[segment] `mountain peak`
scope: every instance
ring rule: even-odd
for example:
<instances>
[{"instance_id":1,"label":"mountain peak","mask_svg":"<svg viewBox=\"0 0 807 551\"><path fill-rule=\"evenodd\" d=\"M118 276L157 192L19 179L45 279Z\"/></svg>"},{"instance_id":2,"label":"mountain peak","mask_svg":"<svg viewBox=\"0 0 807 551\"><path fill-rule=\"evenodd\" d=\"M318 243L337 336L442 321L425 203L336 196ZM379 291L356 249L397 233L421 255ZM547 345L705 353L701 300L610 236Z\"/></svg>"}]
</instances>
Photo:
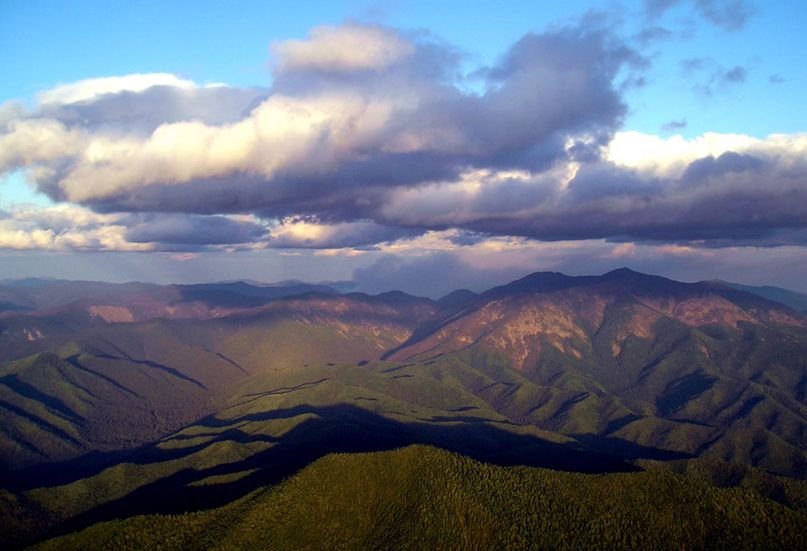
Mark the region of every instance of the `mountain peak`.
<instances>
[{"instance_id":1,"label":"mountain peak","mask_svg":"<svg viewBox=\"0 0 807 551\"><path fill-rule=\"evenodd\" d=\"M558 272L536 272L505 285L494 288L483 294L488 296L493 295L530 292L545 292L559 290L574 286L576 283L577 278Z\"/></svg>"},{"instance_id":2,"label":"mountain peak","mask_svg":"<svg viewBox=\"0 0 807 551\"><path fill-rule=\"evenodd\" d=\"M648 275L638 272L627 267L624 266L619 268L615 269L603 274L603 278L604 277L634 276L639 275L639 276Z\"/></svg>"}]
</instances>

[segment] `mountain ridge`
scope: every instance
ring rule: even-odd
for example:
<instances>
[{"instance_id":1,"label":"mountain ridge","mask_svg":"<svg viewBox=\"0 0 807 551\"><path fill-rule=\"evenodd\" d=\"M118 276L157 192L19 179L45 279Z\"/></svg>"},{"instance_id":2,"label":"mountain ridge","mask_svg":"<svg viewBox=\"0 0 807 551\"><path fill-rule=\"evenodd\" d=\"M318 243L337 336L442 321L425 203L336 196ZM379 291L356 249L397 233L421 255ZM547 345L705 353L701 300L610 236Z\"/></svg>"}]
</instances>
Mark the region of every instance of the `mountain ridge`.
<instances>
[{"instance_id":1,"label":"mountain ridge","mask_svg":"<svg viewBox=\"0 0 807 551\"><path fill-rule=\"evenodd\" d=\"M30 533L42 534L42 526L84 527L98 520L136 513L186 511L196 495L221 505L304 468L308 463L335 451L373 451L417 443L442 447L492 463L546 466L574 470L638 470L653 462L708 461L756 468L780 475L804 478L807 466L807 317L784 305L716 282L682 283L625 269L595 277L539 272L479 294L463 289L435 301L395 291L379 294L322 292L304 286L301 294L267 296L247 284L149 287L117 300L105 291L55 308L0 314L0 455L5 506L40 519ZM213 494L202 488L218 484Z\"/></svg>"}]
</instances>

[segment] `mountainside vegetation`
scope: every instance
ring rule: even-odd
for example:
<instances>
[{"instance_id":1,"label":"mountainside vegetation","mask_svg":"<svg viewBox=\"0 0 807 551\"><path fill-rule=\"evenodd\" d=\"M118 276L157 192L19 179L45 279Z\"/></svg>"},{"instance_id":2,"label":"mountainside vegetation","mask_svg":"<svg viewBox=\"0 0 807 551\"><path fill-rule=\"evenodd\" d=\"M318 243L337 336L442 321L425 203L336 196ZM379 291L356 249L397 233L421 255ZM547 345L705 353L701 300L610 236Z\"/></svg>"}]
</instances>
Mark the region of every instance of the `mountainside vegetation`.
<instances>
[{"instance_id":1,"label":"mountainside vegetation","mask_svg":"<svg viewBox=\"0 0 807 551\"><path fill-rule=\"evenodd\" d=\"M432 448L415 446L395 451L357 455L333 454L317 461L277 487L260 489L222 508L181 515L149 515L101 523L77 533L45 542L36 549L57 550L97 548L136 549L276 549L477 548L494 549L517 548L612 548L677 549L684 548L797 549L805 546L805 511L784 506L746 489L720 489L703 482L661 470L627 474L585 475L525 467L500 468Z\"/></svg>"}]
</instances>

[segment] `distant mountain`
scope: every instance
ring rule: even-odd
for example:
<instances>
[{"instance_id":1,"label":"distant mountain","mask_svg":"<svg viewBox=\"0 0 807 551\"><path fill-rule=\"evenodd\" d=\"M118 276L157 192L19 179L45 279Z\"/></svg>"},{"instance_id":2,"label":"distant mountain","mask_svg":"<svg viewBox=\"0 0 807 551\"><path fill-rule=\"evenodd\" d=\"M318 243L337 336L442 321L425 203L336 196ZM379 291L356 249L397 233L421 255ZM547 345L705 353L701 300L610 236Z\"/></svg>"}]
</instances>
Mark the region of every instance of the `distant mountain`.
<instances>
[{"instance_id":1,"label":"distant mountain","mask_svg":"<svg viewBox=\"0 0 807 551\"><path fill-rule=\"evenodd\" d=\"M285 297L217 319L152 319L141 322L121 323L86 314L22 315L0 320L6 354L17 356L24 352L30 355L0 366L0 472L71 458L84 453L132 448L161 437L213 411L211 402L219 391L253 373L296 367L311 363L371 361L380 357L386 350L403 342L420 322L435 312L432 302L400 294L375 297L359 294L346 296L309 294L299 297Z\"/></svg>"},{"instance_id":2,"label":"distant mountain","mask_svg":"<svg viewBox=\"0 0 807 551\"><path fill-rule=\"evenodd\" d=\"M336 291L326 286L297 283L281 286L258 287L242 282L211 284L158 286L154 284L132 283L114 284L94 282L76 282L57 280L36 280L36 285L26 281L21 287L15 281L4 287L0 285L0 361L16 359L68 343L78 335L92 334L110 323L142 322L154 319L214 319L261 309L277 299L314 293L336 295Z\"/></svg>"},{"instance_id":3,"label":"distant mountain","mask_svg":"<svg viewBox=\"0 0 807 551\"><path fill-rule=\"evenodd\" d=\"M39 538L51 528L68 532L108 520L158 512L173 513L222 506L276 484L330 453L388 450L414 444L438 446L485 462L581 472L636 471L647 467L680 470L681 465L721 464L717 485L739 485L752 465L767 472L804 478L807 461L807 317L786 305L718 282L683 283L622 269L599 276L572 277L557 273L537 273L479 294L461 289L435 302L395 291L376 295L342 293L294 282L279 288L239 282L194 285L100 284L61 282L1 288L1 299L25 309L0 313L0 515L15 542ZM766 486L762 493L798 510L794 492L760 472L753 484ZM675 500L674 478L657 473L642 480L661 483ZM118 538L117 528L87 533ZM612 489L628 480L612 477ZM509 508L502 518L521 518Z\"/></svg>"},{"instance_id":4,"label":"distant mountain","mask_svg":"<svg viewBox=\"0 0 807 551\"><path fill-rule=\"evenodd\" d=\"M732 288L754 294L773 301L781 303L803 313L807 313L807 294L772 286L755 286L745 285L717 280L716 283L728 286Z\"/></svg>"}]
</instances>

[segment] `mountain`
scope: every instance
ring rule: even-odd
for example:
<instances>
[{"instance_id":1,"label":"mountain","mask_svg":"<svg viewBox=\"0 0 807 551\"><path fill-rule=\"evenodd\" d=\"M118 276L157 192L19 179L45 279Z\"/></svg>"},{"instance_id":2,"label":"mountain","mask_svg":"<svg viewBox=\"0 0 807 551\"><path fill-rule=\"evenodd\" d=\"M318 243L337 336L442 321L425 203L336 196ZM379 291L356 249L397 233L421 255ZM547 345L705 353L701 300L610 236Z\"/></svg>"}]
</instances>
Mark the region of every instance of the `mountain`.
<instances>
[{"instance_id":1,"label":"mountain","mask_svg":"<svg viewBox=\"0 0 807 551\"><path fill-rule=\"evenodd\" d=\"M416 330L411 339L385 356L387 360L444 362L457 355L486 370L491 353L512 368L495 386L477 390L508 419L562 433L625 457L637 457L651 450L751 463L781 473L807 473L807 455L804 444L807 433L807 322L804 316L780 304L732 288L703 283L687 284L621 269L598 277L573 277L552 273L539 273L482 294L464 308L424 331Z\"/></svg>"},{"instance_id":2,"label":"mountain","mask_svg":"<svg viewBox=\"0 0 807 551\"><path fill-rule=\"evenodd\" d=\"M311 293L337 295L336 291L326 286L292 282L283 285L257 286L241 282L163 286L139 283L114 284L94 282L74 282L58 280L20 280L3 283L0 287L0 361L20 358L70 342L78 335L93 334L111 323L129 323L160 319L213 319L257 310L278 299Z\"/></svg>"},{"instance_id":3,"label":"mountain","mask_svg":"<svg viewBox=\"0 0 807 551\"><path fill-rule=\"evenodd\" d=\"M63 313L22 315L0 320L4 329L5 353L15 356L25 351L31 355L0 366L0 467L7 472L44 462L61 461L94 451L108 451L133 448L156 439L214 411L216 393L252 373L314 363L371 361L405 340L420 321L432 315L434 307L430 301L399 294L374 297L358 294L344 296L308 294L298 297L279 298L250 309L235 309L229 316L207 319L152 319L122 323L82 313L73 315L71 325Z\"/></svg>"},{"instance_id":4,"label":"mountain","mask_svg":"<svg viewBox=\"0 0 807 551\"><path fill-rule=\"evenodd\" d=\"M476 294L462 289L435 302L394 291L374 296L311 289L295 281L288 288L301 292L290 296L240 281L194 286L101 286L96 294L81 282L74 301L60 302L61 291L41 291L50 284L69 288L64 282L36 282L36 294L13 295L28 309L0 313L0 529L10 541L36 541L47 534L65 534L97 523L157 513L181 514L209 508L211 517L181 517L190 527L196 518L207 518L220 528L221 512L258 496L321 459L329 466L331 454L393 450L414 444L432 445L493 465L512 464L572 473L602 473L609 488L620 488L636 471L652 471L632 480L659 481L670 500L684 499L669 471L685 472L683 484L705 484L698 495L753 480L757 497L731 505L757 512L772 506L772 499L796 511L803 482L773 476L803 477L807 471L807 317L784 305L718 282L681 283L622 269L601 276L572 277L557 273L540 273ZM120 532L92 527L87 534L117 538ZM222 532L204 532L204 541L222 541ZM357 509L349 514L365 515L381 506ZM501 513L514 522L521 517L513 509ZM638 522L634 516L619 516L613 522ZM447 495L470 491L452 486ZM422 446L407 454L428 454Z\"/></svg>"},{"instance_id":5,"label":"mountain","mask_svg":"<svg viewBox=\"0 0 807 551\"><path fill-rule=\"evenodd\" d=\"M807 294L772 286L756 286L744 285L722 281L716 281L715 283L757 295L770 300L784 304L795 310L803 313L807 312Z\"/></svg>"},{"instance_id":6,"label":"mountain","mask_svg":"<svg viewBox=\"0 0 807 551\"><path fill-rule=\"evenodd\" d=\"M735 548L796 549L803 546L806 511L778 504L749 489L721 489L702 481L662 471L594 476L532 468L506 468L488 465L432 448L417 446L390 452L329 456L318 460L274 489L261 488L221 508L177 516L148 515L101 523L78 533L44 542L38 549L129 548L133 549L284 548L490 548L642 548L646 549Z\"/></svg>"},{"instance_id":7,"label":"mountain","mask_svg":"<svg viewBox=\"0 0 807 551\"><path fill-rule=\"evenodd\" d=\"M114 283L36 279L0 281L0 305L7 305L5 310L16 310L51 312L60 311L81 305L94 316L101 317L108 321L122 322L157 318L217 317L238 308L253 308L274 299L311 293L339 294L334 288L324 285L314 285L296 281L283 282L276 284L251 284L243 281L163 286L147 283ZM0 316L5 309L0 308Z\"/></svg>"}]
</instances>

